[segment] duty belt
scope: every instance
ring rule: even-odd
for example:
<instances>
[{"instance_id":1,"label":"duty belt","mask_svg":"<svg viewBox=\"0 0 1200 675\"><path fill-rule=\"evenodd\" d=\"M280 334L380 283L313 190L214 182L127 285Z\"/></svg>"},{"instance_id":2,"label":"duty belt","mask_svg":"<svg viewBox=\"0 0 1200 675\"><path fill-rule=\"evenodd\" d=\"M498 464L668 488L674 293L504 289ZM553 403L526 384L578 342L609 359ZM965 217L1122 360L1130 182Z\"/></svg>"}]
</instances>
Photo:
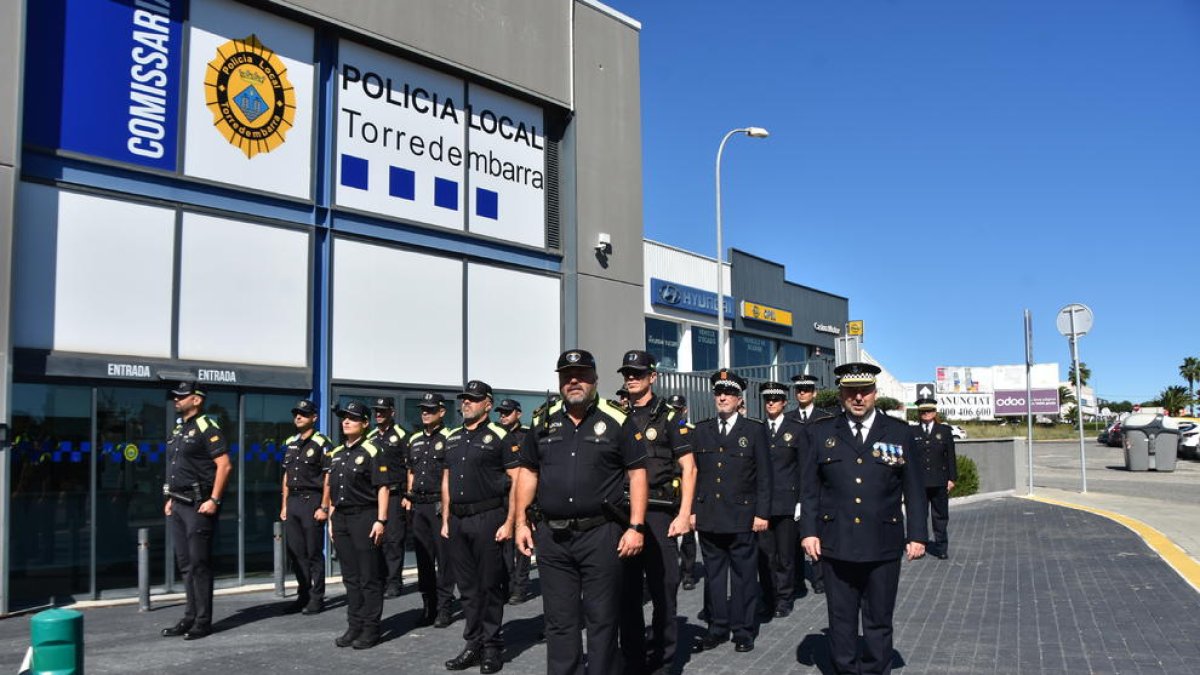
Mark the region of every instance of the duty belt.
<instances>
[{"instance_id":1,"label":"duty belt","mask_svg":"<svg viewBox=\"0 0 1200 675\"><path fill-rule=\"evenodd\" d=\"M440 501L441 497L440 493L434 492L429 492L425 493L407 493L406 498L413 503L422 504L435 503Z\"/></svg>"},{"instance_id":2,"label":"duty belt","mask_svg":"<svg viewBox=\"0 0 1200 675\"><path fill-rule=\"evenodd\" d=\"M464 504L451 503L450 507L451 513L457 517L461 517L472 516L502 507L506 504L507 499L503 497L495 497L495 498L483 500L476 502Z\"/></svg>"},{"instance_id":3,"label":"duty belt","mask_svg":"<svg viewBox=\"0 0 1200 675\"><path fill-rule=\"evenodd\" d=\"M585 532L596 528L611 520L604 515L592 516L593 517L559 519L551 518L545 519L546 524L551 530L556 532L572 530L579 532Z\"/></svg>"},{"instance_id":4,"label":"duty belt","mask_svg":"<svg viewBox=\"0 0 1200 675\"><path fill-rule=\"evenodd\" d=\"M193 505L201 503L207 499L207 495L211 494L211 485L206 489L197 482L186 486L175 486L164 483L162 487L163 495L168 497L185 505Z\"/></svg>"},{"instance_id":5,"label":"duty belt","mask_svg":"<svg viewBox=\"0 0 1200 675\"><path fill-rule=\"evenodd\" d=\"M323 490L322 488L301 487L289 487L289 495L293 496L315 494L321 494Z\"/></svg>"}]
</instances>

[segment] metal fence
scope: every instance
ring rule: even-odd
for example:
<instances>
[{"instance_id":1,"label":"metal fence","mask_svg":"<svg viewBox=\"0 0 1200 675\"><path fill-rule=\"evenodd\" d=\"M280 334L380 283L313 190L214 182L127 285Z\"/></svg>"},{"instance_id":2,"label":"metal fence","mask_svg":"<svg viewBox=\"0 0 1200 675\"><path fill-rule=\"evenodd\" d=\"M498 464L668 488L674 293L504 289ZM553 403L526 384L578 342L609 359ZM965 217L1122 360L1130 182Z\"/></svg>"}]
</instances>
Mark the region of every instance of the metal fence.
<instances>
[{"instance_id":1,"label":"metal fence","mask_svg":"<svg viewBox=\"0 0 1200 675\"><path fill-rule=\"evenodd\" d=\"M832 388L834 382L833 371L834 365L832 360L822 359L762 366L729 368L748 381L748 391L745 399L748 416L761 418L765 416L758 391L761 384L768 381L781 382L790 385L792 376L808 372L818 380L817 389ZM711 372L660 372L654 389L661 396L681 394L687 397L690 421L695 422L715 415L716 411L711 390L710 380Z\"/></svg>"}]
</instances>

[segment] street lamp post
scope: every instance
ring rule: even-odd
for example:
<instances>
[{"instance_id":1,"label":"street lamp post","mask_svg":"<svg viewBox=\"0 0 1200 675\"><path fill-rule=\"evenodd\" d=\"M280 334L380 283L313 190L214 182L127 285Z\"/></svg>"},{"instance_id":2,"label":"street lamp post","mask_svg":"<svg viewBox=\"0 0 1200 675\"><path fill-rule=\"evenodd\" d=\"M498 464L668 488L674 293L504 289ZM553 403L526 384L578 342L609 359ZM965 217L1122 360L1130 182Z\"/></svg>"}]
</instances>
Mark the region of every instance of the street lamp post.
<instances>
[{"instance_id":1,"label":"street lamp post","mask_svg":"<svg viewBox=\"0 0 1200 675\"><path fill-rule=\"evenodd\" d=\"M769 136L769 132L765 128L757 127L747 127L730 130L723 138L718 149L715 166L716 220L717 274L718 369L726 367L725 348L723 258L721 191L721 159L725 145L732 136L740 133L755 138L765 138Z\"/></svg>"}]
</instances>

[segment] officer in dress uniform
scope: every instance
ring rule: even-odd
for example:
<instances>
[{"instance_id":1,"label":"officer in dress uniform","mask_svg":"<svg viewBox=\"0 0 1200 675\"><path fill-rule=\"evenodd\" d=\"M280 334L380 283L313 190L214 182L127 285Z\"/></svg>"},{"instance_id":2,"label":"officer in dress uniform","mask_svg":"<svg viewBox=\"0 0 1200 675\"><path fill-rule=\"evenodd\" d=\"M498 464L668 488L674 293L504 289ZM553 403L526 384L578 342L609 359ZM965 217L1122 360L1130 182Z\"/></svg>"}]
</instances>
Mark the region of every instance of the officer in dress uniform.
<instances>
[{"instance_id":1,"label":"officer in dress uniform","mask_svg":"<svg viewBox=\"0 0 1200 675\"><path fill-rule=\"evenodd\" d=\"M940 559L948 558L948 542L947 533L949 492L953 490L957 477L956 454L951 426L937 422L937 404L934 398L923 398L916 401L920 423L913 429L916 448L920 453L926 494L929 501L932 530L932 536L928 550L930 554Z\"/></svg>"},{"instance_id":2,"label":"officer in dress uniform","mask_svg":"<svg viewBox=\"0 0 1200 675\"><path fill-rule=\"evenodd\" d=\"M548 675L573 675L584 672L580 630L585 624L588 638L586 674L607 675L621 671L618 653L618 622L622 591L622 559L639 554L643 547L647 494L644 445L635 437L639 430L621 409L597 396L596 360L588 350L572 349L561 354L556 364L562 400L553 404L543 417L535 418L521 448L517 509L517 548L530 556L536 543L542 588ZM536 499L543 515L540 523L528 523L525 509ZM623 480L629 479L630 511L622 512Z\"/></svg>"},{"instance_id":3,"label":"officer in dress uniform","mask_svg":"<svg viewBox=\"0 0 1200 675\"><path fill-rule=\"evenodd\" d=\"M330 532L340 562L346 595L348 630L334 642L339 647L352 646L356 649L368 649L378 643L383 603L384 565L381 548L389 518L390 488L396 476L380 450L366 436L369 409L360 401L351 401L336 413L341 420L343 443L330 453L326 486L327 500L333 505Z\"/></svg>"},{"instance_id":4,"label":"officer in dress uniform","mask_svg":"<svg viewBox=\"0 0 1200 675\"><path fill-rule=\"evenodd\" d=\"M298 402L292 412L297 433L286 440L283 467L281 519L284 523L287 548L297 582L298 592L297 600L288 608L289 612L301 612L307 616L322 611L325 592L324 559L325 524L329 510L328 504L322 502L327 456L333 444L315 429L318 413L315 403L306 399Z\"/></svg>"},{"instance_id":5,"label":"officer in dress uniform","mask_svg":"<svg viewBox=\"0 0 1200 675\"><path fill-rule=\"evenodd\" d=\"M510 605L521 605L527 598L527 590L529 582L530 559L516 550L515 539L511 538L504 542L504 559L507 571L509 592L508 601ZM522 405L514 399L502 399L495 409L498 415L498 423L507 432L506 441L511 448L518 452L528 429L521 424Z\"/></svg>"},{"instance_id":6,"label":"officer in dress uniform","mask_svg":"<svg viewBox=\"0 0 1200 675\"><path fill-rule=\"evenodd\" d=\"M427 391L420 400L419 407L422 429L409 435L406 455L407 477L406 501L411 512L414 547L418 568L418 587L423 599L424 609L418 624L443 628L452 624L452 610L454 579L451 567L448 541L440 535L441 521L441 483L444 466L446 430L443 423L446 411L443 395Z\"/></svg>"},{"instance_id":7,"label":"officer in dress uniform","mask_svg":"<svg viewBox=\"0 0 1200 675\"><path fill-rule=\"evenodd\" d=\"M463 425L451 431L445 441L445 466L442 484L442 536L450 541L451 557L461 594L465 618L464 637L466 644L460 654L444 664L448 670L462 670L479 664L482 673L495 673L501 669L503 644L501 630L507 585L502 543L512 537L514 500L512 486L518 475L517 454L506 441L506 430L489 420L493 400L491 386L479 380L471 380L457 397L461 402Z\"/></svg>"},{"instance_id":8,"label":"officer in dress uniform","mask_svg":"<svg viewBox=\"0 0 1200 675\"><path fill-rule=\"evenodd\" d=\"M211 566L212 548L222 496L232 470L226 439L215 419L201 413L206 394L193 382L182 382L170 392L179 419L167 443L167 470L163 489L165 498L164 513L169 519L173 537L177 565L182 575L186 592L185 616L175 625L161 630L164 637L182 636L188 640L202 639L212 633L213 574Z\"/></svg>"},{"instance_id":9,"label":"officer in dress uniform","mask_svg":"<svg viewBox=\"0 0 1200 675\"><path fill-rule=\"evenodd\" d=\"M794 394L798 407L790 416L803 427L821 420L835 417L835 412L814 406L818 382L816 377L806 373L792 376ZM824 588L821 565L814 564L807 557L797 538L797 559L803 563L796 566L798 595L803 595L805 578L810 578L814 594L824 594ZM808 450L806 434L802 440L800 457ZM798 505L794 519L798 521L800 517L800 508ZM806 464L801 459L801 472Z\"/></svg>"},{"instance_id":10,"label":"officer in dress uniform","mask_svg":"<svg viewBox=\"0 0 1200 675\"><path fill-rule=\"evenodd\" d=\"M690 426L680 426L677 413L652 391L657 377L657 363L652 355L642 350L630 350L624 355L620 370L629 396L630 414L646 453L645 463L649 492L643 553L627 559L620 636L627 675L658 671L673 664L677 640L677 595L679 583L679 562L674 537L691 533L691 508L695 491L696 471L690 448ZM647 649L645 625L641 594L628 589L640 589L645 582L653 605L649 651Z\"/></svg>"},{"instance_id":11,"label":"officer in dress uniform","mask_svg":"<svg viewBox=\"0 0 1200 675\"><path fill-rule=\"evenodd\" d=\"M388 523L382 547L385 563L386 580L384 598L393 598L401 595L407 530L407 511L404 505L403 483L394 483L389 501ZM372 406L376 427L370 431L367 438L380 450L393 476L401 476L405 474L404 457L408 432L400 425L395 422L395 407L393 397L378 397L373 399Z\"/></svg>"},{"instance_id":12,"label":"officer in dress uniform","mask_svg":"<svg viewBox=\"0 0 1200 675\"><path fill-rule=\"evenodd\" d=\"M912 561L925 553L927 505L918 456L914 452L908 424L875 411L875 379L881 368L867 363L846 363L835 368L844 414L809 425L807 432L809 447L802 475L801 537L806 552L824 567L831 656L836 674L890 674L893 654L893 614L897 594L902 554ZM861 656L857 653L860 610L864 645Z\"/></svg>"},{"instance_id":13,"label":"officer in dress uniform","mask_svg":"<svg viewBox=\"0 0 1200 675\"><path fill-rule=\"evenodd\" d=\"M697 558L697 549L696 536L695 531L682 535L678 539L681 582L683 590L692 590L696 587L695 565ZM688 412L686 396L675 394L667 397L667 403L677 414L676 418L681 425L688 425Z\"/></svg>"},{"instance_id":14,"label":"officer in dress uniform","mask_svg":"<svg viewBox=\"0 0 1200 675\"><path fill-rule=\"evenodd\" d=\"M799 500L799 460L802 449L804 427L792 417L784 414L788 399L788 386L777 382L766 382L759 386L766 413L765 421L770 447L773 487L767 528L758 534L759 554L759 579L762 587L765 610L780 618L788 616L793 608L793 599L797 545L795 513Z\"/></svg>"},{"instance_id":15,"label":"officer in dress uniform","mask_svg":"<svg viewBox=\"0 0 1200 675\"><path fill-rule=\"evenodd\" d=\"M705 597L708 608L708 633L694 644L693 651L710 650L727 641L732 630L736 652L753 651L756 631L755 611L759 591L756 572L757 547L755 534L768 528L772 488L770 449L764 425L737 412L742 401L747 381L726 369L721 369L710 377L718 415L697 424L692 448L698 473L694 512L705 569Z\"/></svg>"}]
</instances>

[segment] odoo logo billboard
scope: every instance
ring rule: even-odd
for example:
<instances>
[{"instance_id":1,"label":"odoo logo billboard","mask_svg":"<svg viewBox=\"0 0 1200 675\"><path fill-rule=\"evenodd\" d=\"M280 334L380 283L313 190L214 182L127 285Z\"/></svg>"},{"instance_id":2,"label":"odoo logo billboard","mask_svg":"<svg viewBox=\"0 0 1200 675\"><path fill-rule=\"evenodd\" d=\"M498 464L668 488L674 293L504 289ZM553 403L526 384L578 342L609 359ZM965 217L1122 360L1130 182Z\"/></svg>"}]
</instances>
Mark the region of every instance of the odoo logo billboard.
<instances>
[{"instance_id":1,"label":"odoo logo billboard","mask_svg":"<svg viewBox=\"0 0 1200 675\"><path fill-rule=\"evenodd\" d=\"M999 390L994 393L996 394L994 415L999 416L1019 416L1027 414L1028 408L1026 391L1020 390ZM1033 389L1033 414L1057 414L1059 410L1058 389Z\"/></svg>"}]
</instances>

